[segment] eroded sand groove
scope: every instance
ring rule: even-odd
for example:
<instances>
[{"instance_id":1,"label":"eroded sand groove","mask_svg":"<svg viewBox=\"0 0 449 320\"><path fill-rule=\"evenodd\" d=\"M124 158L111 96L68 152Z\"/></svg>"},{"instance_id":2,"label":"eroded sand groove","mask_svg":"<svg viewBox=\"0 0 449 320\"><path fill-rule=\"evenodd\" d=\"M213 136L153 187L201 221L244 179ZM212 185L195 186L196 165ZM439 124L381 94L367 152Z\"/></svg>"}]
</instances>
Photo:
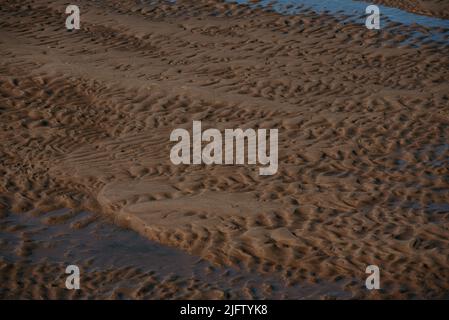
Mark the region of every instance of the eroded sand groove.
<instances>
[{"instance_id":1,"label":"eroded sand groove","mask_svg":"<svg viewBox=\"0 0 449 320\"><path fill-rule=\"evenodd\" d=\"M263 272L282 272L299 281L343 281L355 297L447 297L449 272L448 219L449 116L448 83L449 49L428 43L416 48L383 46L383 41L402 40L386 30L376 37L360 25L340 25L326 16L304 15L289 17L212 1L179 1L175 4L141 7L130 1L81 1L82 29L68 33L64 27L64 2L27 1L17 5L2 1L0 15L1 91L1 204L4 210L23 212L33 208L45 211L55 206L89 209L112 214L151 239L187 250L220 264L240 265ZM169 159L169 133L176 127L190 128L193 120L201 120L206 128L279 128L279 172L273 177L260 177L256 168L243 166L173 166ZM383 290L374 294L363 290L366 264L379 264L383 275Z\"/></svg>"}]
</instances>

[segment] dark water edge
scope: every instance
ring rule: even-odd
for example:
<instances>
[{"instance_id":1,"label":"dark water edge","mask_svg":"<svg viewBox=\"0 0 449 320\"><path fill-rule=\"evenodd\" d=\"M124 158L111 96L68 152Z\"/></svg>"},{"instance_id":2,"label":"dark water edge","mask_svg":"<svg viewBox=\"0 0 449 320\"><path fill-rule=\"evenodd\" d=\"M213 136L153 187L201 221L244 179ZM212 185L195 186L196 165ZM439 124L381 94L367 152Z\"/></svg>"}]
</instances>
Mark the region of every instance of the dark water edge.
<instances>
[{"instance_id":1,"label":"dark water edge","mask_svg":"<svg viewBox=\"0 0 449 320\"><path fill-rule=\"evenodd\" d=\"M429 41L445 45L449 45L449 20L415 14L396 8L375 4L380 10L380 30L369 30L373 32L380 32L384 29L396 33L409 36L403 41L399 45L407 45L418 46L421 44L428 44ZM361 1L343 0L262 0L256 3L246 0L236 0L232 1L226 1L247 5L253 8L260 8L274 11L286 15L294 15L313 12L317 14L326 14L336 17L342 23L353 23L364 25L367 15L365 11L368 6L375 3Z\"/></svg>"},{"instance_id":2,"label":"dark water edge","mask_svg":"<svg viewBox=\"0 0 449 320\"><path fill-rule=\"evenodd\" d=\"M74 213L66 209L62 209L37 216L30 213L10 214L0 219L0 261L6 264L33 266L40 270L39 266L54 265L81 265L81 285L83 285L83 275L93 272L113 272L113 270L131 270L145 274L155 275L159 281L166 283L172 279L175 287L178 283L192 282L197 283L198 287L217 288L228 293L228 298L289 299L301 299L329 297L342 299L351 297L351 294L342 290L341 285L328 283L300 285L288 283L288 279L283 279L281 275L261 274L240 269L223 266L216 266L207 261L175 248L165 246L149 240L130 230L117 226L107 219L87 212ZM117 285L110 289L115 290L117 286L130 288L137 285L133 279L128 280L121 275L116 277ZM13 288L6 288L4 282L0 287L0 300L8 291L8 298L14 295ZM65 279L62 275L59 286L63 288ZM17 298L21 298L21 293L17 291ZM65 270L61 269L59 273L64 274ZM27 274L22 277L35 277ZM148 297L158 299L158 296ZM270 288L269 293L265 288ZM122 296L127 299L132 297Z\"/></svg>"}]
</instances>

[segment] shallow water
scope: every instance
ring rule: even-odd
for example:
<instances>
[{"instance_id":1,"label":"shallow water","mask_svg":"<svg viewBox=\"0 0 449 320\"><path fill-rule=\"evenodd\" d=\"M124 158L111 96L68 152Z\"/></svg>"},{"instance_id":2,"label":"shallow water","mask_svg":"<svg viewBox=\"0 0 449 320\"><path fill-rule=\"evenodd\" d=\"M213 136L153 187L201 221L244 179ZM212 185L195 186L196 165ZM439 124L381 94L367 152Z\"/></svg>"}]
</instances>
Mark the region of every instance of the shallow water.
<instances>
[{"instance_id":1,"label":"shallow water","mask_svg":"<svg viewBox=\"0 0 449 320\"><path fill-rule=\"evenodd\" d=\"M367 6L374 3L361 1L343 0L266 0L262 0L257 4L266 7L271 3L274 10L284 13L294 14L309 9L319 13L324 12L332 14L339 14L350 15L358 18L361 23L365 23L365 10ZM400 9L377 4L375 5L379 7L382 18L408 25L417 24L429 27L434 27L449 28L449 20L415 14ZM237 3L249 3L249 0L236 0Z\"/></svg>"},{"instance_id":2,"label":"shallow water","mask_svg":"<svg viewBox=\"0 0 449 320\"><path fill-rule=\"evenodd\" d=\"M247 4L254 7L270 8L280 13L292 15L312 10L317 13L324 13L333 15L337 17L342 21L354 22L364 25L367 16L365 12L367 6L374 3L361 1L343 0L263 0L256 4L252 4L247 0L230 1L242 4ZM421 37L425 37L421 41L425 41L430 40L439 42L449 44L449 20L425 16L412 13L399 9L376 4L379 7L381 16L381 29L392 22L399 23L405 26L421 26L433 29L424 31L418 30L409 34L413 41ZM406 43L410 43L409 39Z\"/></svg>"},{"instance_id":3,"label":"shallow water","mask_svg":"<svg viewBox=\"0 0 449 320\"><path fill-rule=\"evenodd\" d=\"M314 285L289 285L280 275L260 274L231 267L213 265L207 261L178 249L162 245L141 236L134 231L118 227L110 221L87 212L81 212L73 215L66 208L37 216L29 213L17 214L10 214L0 219L0 261L18 266L63 265L79 265L81 270L81 283L86 272L101 271L112 272L125 269L136 270L143 274L155 274L161 282L173 282L176 286L178 281L188 283L193 281L201 287L216 288L228 292L230 298L250 298L244 295L249 289L254 298L270 298L274 299L287 298L299 299L304 298L327 296L342 298L349 298L350 294L341 290L341 284L322 283ZM130 279L118 276L111 290L116 290L118 286L132 288L139 286ZM2 292L8 292L8 297L14 296L14 288L6 288L3 284L0 288L0 299L3 296ZM268 293L264 291L267 286L273 289ZM19 282L27 279L18 279ZM16 298L20 298L20 292Z\"/></svg>"}]
</instances>

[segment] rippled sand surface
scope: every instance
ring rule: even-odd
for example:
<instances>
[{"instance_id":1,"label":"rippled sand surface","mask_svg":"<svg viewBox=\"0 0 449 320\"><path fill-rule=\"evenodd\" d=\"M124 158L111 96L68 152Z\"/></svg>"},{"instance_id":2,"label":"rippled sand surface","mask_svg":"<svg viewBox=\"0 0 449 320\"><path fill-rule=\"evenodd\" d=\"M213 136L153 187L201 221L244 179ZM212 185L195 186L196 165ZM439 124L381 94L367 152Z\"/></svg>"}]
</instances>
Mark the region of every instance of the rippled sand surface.
<instances>
[{"instance_id":1,"label":"rippled sand surface","mask_svg":"<svg viewBox=\"0 0 449 320\"><path fill-rule=\"evenodd\" d=\"M216 1L179 1L175 3L139 4L134 1L79 1L82 29L70 32L65 29L65 1L26 0L19 3L0 1L0 173L1 243L0 270L2 298L101 298L270 297L311 298L448 298L449 282L449 81L449 47L414 37L406 41L415 31L426 32L426 27L390 25L379 31L369 31L361 24L345 23L330 15L305 12L292 16ZM177 128L190 129L194 120L201 120L204 128L277 128L279 132L279 170L274 176L260 176L257 166L173 165L170 161L170 132ZM88 274L85 292L71 293L63 288L63 267L75 260ZM381 270L381 291L365 290L366 265L377 264ZM78 212L94 212L130 229L124 231L95 218ZM224 285L220 275L230 268L243 277ZM74 216L51 218L53 210L69 207ZM249 274L272 279L259 282L252 290ZM159 252L166 256L169 271L158 261ZM93 290L100 283L105 283L103 291ZM199 269L199 276L190 274Z\"/></svg>"}]
</instances>

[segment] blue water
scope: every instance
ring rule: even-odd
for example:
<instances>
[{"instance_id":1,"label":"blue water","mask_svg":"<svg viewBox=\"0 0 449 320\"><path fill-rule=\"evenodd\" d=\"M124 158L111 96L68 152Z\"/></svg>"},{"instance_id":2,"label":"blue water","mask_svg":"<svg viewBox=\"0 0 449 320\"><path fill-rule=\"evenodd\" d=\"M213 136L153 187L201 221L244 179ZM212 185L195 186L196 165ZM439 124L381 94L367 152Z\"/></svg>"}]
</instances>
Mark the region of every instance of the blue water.
<instances>
[{"instance_id":1,"label":"blue water","mask_svg":"<svg viewBox=\"0 0 449 320\"><path fill-rule=\"evenodd\" d=\"M247 4L253 7L268 7L277 12L284 14L293 15L310 10L319 13L324 13L333 15L340 18L343 21L348 21L358 23L365 25L366 15L365 11L366 7L372 3L362 1L344 0L263 0L256 4L252 4L247 0L236 0L228 2L236 2L242 4ZM375 4L380 8L381 30L391 22L395 22L405 26L424 26L427 30L421 31L411 31L409 35L414 39L422 37L421 41L431 40L447 44L449 44L449 20L420 15L404 11L399 9Z\"/></svg>"}]
</instances>

